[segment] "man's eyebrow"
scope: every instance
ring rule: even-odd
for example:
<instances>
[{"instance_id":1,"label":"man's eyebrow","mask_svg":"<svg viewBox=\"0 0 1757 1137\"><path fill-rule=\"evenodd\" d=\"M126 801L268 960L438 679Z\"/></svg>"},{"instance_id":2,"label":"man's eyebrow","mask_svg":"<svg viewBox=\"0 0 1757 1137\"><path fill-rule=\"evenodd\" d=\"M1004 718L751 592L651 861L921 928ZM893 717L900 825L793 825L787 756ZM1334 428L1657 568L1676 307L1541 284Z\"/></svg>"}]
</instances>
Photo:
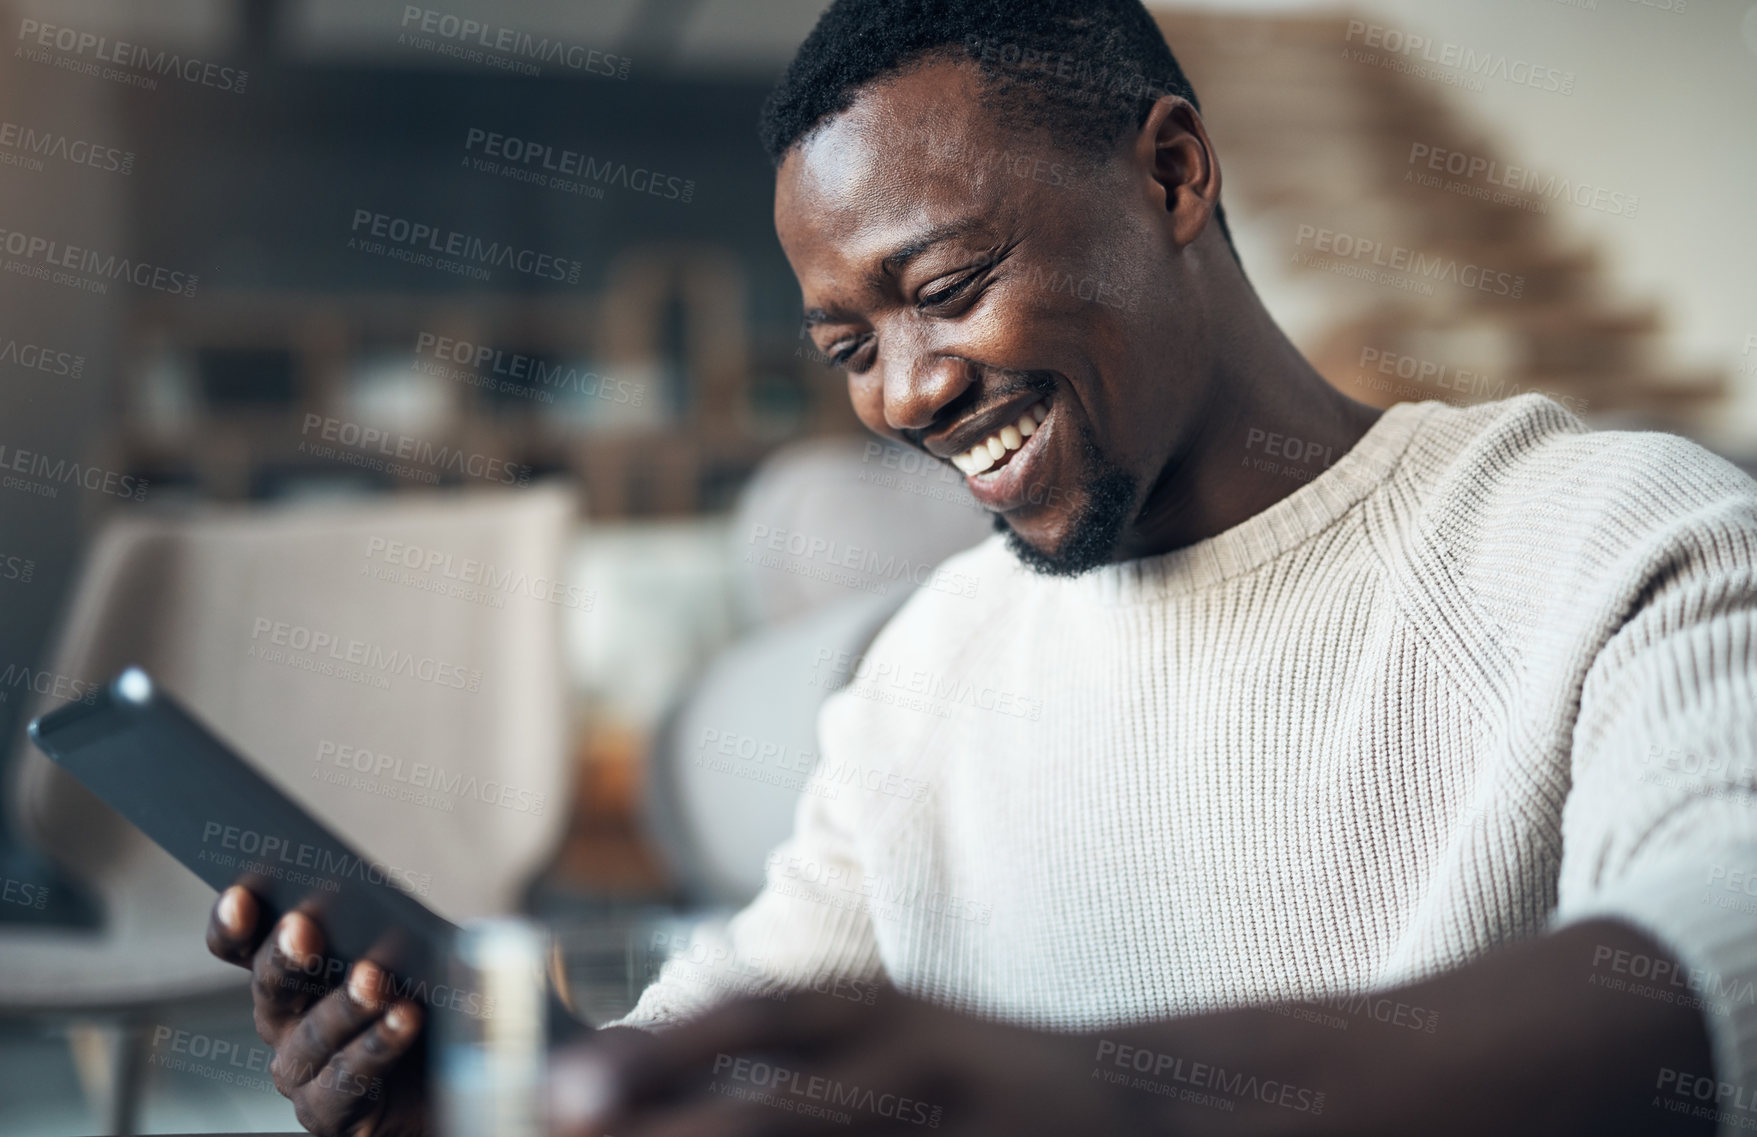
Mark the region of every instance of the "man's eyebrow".
<instances>
[{"instance_id":1,"label":"man's eyebrow","mask_svg":"<svg viewBox=\"0 0 1757 1137\"><path fill-rule=\"evenodd\" d=\"M978 221L969 218L937 226L906 244L894 250L879 263L885 275L893 276L915 258L934 246L945 241L963 237L978 227Z\"/></svg>"},{"instance_id":2,"label":"man's eyebrow","mask_svg":"<svg viewBox=\"0 0 1757 1137\"><path fill-rule=\"evenodd\" d=\"M873 274L869 279L875 288L882 289L888 285L896 273L914 259L939 243L963 237L980 227L980 221L970 218L937 226L892 251L880 261L882 272ZM814 307L803 311L803 319L806 326L811 327L830 322L845 322L848 318L843 312Z\"/></svg>"}]
</instances>

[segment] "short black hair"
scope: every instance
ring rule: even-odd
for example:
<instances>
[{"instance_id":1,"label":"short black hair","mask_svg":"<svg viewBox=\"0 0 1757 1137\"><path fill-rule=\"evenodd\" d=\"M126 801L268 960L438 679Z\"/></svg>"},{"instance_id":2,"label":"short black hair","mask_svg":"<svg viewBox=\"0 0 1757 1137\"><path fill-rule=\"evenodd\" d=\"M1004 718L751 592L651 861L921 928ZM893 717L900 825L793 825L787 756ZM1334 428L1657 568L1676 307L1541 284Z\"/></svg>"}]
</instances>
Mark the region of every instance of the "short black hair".
<instances>
[{"instance_id":1,"label":"short black hair","mask_svg":"<svg viewBox=\"0 0 1757 1137\"><path fill-rule=\"evenodd\" d=\"M777 168L792 147L825 120L849 108L861 90L929 58L966 58L979 68L984 78L984 105L1022 127L1044 127L1063 150L1094 161L1106 156L1126 131L1139 130L1156 100L1167 94L1183 97L1200 111L1198 98L1155 21L1139 0L834 0L816 23L762 108L759 130L764 148ZM1233 243L1223 213L1217 206L1216 219L1230 249Z\"/></svg>"}]
</instances>

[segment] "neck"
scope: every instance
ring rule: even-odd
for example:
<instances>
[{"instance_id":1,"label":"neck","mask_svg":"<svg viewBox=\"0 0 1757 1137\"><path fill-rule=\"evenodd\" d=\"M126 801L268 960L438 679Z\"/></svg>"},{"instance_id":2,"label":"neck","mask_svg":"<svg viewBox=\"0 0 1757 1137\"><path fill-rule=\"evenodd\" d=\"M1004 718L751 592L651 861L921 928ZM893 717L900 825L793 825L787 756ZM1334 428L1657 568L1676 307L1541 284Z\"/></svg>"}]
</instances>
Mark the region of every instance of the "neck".
<instances>
[{"instance_id":1,"label":"neck","mask_svg":"<svg viewBox=\"0 0 1757 1137\"><path fill-rule=\"evenodd\" d=\"M1241 274L1232 272L1233 286L1209 297L1209 316L1230 315L1210 342L1205 401L1196 411L1186 436L1147 493L1137 519L1118 547L1116 561L1172 551L1222 533L1274 505L1314 479L1356 444L1383 412L1337 392L1304 358L1276 324Z\"/></svg>"}]
</instances>

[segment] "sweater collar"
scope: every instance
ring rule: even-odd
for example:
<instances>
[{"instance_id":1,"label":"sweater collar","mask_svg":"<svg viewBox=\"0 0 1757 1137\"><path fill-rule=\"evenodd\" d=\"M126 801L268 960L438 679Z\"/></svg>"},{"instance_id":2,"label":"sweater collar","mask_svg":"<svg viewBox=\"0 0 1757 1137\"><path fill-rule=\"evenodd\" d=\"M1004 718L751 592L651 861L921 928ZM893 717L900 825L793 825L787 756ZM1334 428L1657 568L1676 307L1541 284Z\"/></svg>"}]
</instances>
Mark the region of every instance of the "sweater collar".
<instances>
[{"instance_id":1,"label":"sweater collar","mask_svg":"<svg viewBox=\"0 0 1757 1137\"><path fill-rule=\"evenodd\" d=\"M1070 600L1112 604L1125 604L1191 593L1255 569L1326 530L1389 477L1422 424L1442 403L1399 403L1384 411L1355 445L1322 473L1267 509L1210 538L1167 553L1105 565L1072 579L1047 577L1033 573L1008 552L1004 554L1011 568Z\"/></svg>"}]
</instances>

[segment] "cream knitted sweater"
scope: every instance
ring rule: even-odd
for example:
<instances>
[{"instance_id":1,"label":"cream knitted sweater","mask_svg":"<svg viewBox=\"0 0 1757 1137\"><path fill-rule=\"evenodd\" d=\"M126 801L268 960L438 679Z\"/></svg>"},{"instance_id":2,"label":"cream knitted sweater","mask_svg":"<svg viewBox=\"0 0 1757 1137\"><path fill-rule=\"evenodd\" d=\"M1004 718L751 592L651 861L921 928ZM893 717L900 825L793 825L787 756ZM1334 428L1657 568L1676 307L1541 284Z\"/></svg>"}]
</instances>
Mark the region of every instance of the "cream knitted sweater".
<instances>
[{"instance_id":1,"label":"cream knitted sweater","mask_svg":"<svg viewBox=\"0 0 1757 1137\"><path fill-rule=\"evenodd\" d=\"M820 712L822 758L844 774L803 794L794 836L771 857L765 891L727 926L727 963L700 949L668 965L625 1022L660 1026L736 992L780 982L832 985L855 998L875 976L945 1006L1048 1029L1091 1029L1246 1004L1327 999L1453 969L1495 945L1593 914L1618 914L1649 930L1693 970L1630 997L1701 998L1709 1014L1719 1078L1757 1088L1757 526L1757 484L1699 447L1667 434L1591 432L1555 403L1534 395L1463 410L1432 402L1389 409L1352 450L1273 507L1198 545L1064 579L1030 574L995 537L947 563L976 589L917 592L858 661L832 657L782 683L848 684ZM1606 984L1655 985L1642 960L1603 959Z\"/></svg>"}]
</instances>

